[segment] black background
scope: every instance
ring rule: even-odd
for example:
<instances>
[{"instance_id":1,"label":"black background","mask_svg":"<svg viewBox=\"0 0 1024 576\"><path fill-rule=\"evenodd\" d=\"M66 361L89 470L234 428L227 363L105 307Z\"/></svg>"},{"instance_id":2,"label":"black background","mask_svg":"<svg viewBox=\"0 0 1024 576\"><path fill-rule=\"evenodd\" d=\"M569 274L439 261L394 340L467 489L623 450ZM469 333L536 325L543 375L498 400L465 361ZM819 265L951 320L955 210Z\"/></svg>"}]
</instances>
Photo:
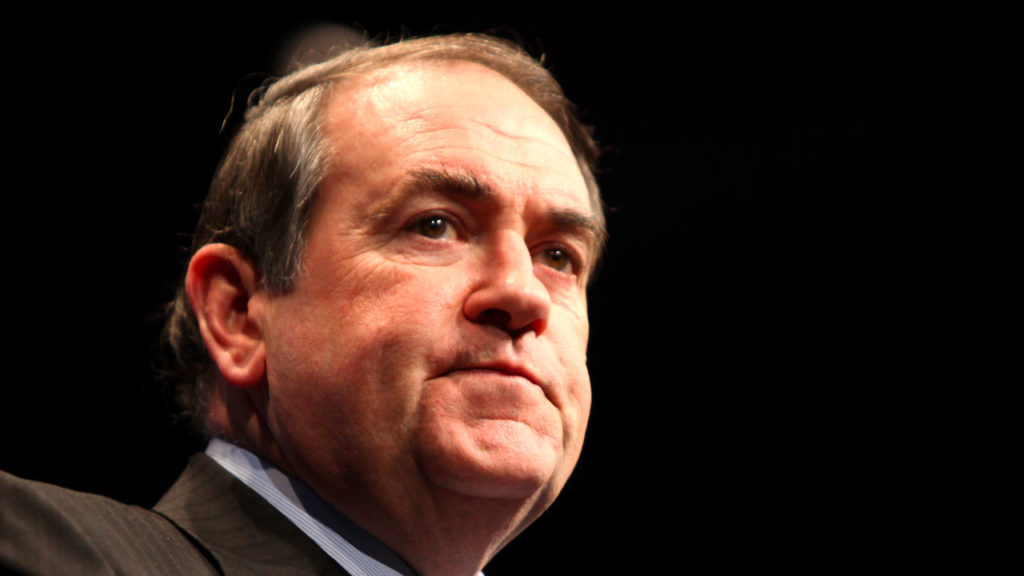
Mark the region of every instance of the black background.
<instances>
[{"instance_id":1,"label":"black background","mask_svg":"<svg viewBox=\"0 0 1024 576\"><path fill-rule=\"evenodd\" d=\"M232 104L279 70L281 51L295 32L324 21L350 25L375 36L482 30L518 39L535 55L542 55L607 150L600 179L610 210L611 241L604 265L591 291L591 363L595 401L587 443L576 474L553 509L496 558L487 575L581 573L633 563L630 573L718 572L738 568L815 569L849 565L876 543L860 529L865 479L858 466L861 439L875 423L858 412L869 351L862 259L866 75L863 56L872 42L856 12L832 3L734 1L710 3L616 3L576 7L550 2L518 2L513 6L290 2L272 8L245 2L47 9L38 6L6 22L7 195L7 330L0 469L141 504L152 504L176 476L193 446L172 424L167 395L153 380L160 312L182 270L189 231L226 138L219 129Z\"/></svg>"}]
</instances>

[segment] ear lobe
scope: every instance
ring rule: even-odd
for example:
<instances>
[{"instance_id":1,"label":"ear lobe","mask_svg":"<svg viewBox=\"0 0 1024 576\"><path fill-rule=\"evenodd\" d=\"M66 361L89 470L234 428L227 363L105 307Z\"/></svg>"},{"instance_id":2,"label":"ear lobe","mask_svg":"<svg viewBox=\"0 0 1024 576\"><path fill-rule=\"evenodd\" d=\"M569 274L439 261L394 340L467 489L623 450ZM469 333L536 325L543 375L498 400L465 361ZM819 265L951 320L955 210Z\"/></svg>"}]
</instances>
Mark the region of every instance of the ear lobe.
<instances>
[{"instance_id":1,"label":"ear lobe","mask_svg":"<svg viewBox=\"0 0 1024 576\"><path fill-rule=\"evenodd\" d=\"M190 262L185 284L187 294L198 322L200 332L211 357L228 383L245 389L259 385L265 377L265 349L259 315L259 306L255 306L254 298L259 290L259 272L236 248L222 244L209 244L199 249Z\"/></svg>"}]
</instances>

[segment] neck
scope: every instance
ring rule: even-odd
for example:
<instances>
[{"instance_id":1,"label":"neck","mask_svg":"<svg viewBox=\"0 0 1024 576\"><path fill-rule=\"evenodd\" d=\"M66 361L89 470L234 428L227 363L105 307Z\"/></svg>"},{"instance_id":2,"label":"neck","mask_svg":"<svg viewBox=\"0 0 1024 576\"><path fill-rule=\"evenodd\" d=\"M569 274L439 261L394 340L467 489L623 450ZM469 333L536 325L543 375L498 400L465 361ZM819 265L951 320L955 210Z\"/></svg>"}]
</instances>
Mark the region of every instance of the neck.
<instances>
[{"instance_id":1,"label":"neck","mask_svg":"<svg viewBox=\"0 0 1024 576\"><path fill-rule=\"evenodd\" d=\"M539 514L521 501L474 498L443 491L438 491L405 507L409 511L401 513L406 517L414 517L415 521L388 521L378 513L342 512L359 515L358 522L397 552L421 576L475 576L514 537Z\"/></svg>"},{"instance_id":2,"label":"neck","mask_svg":"<svg viewBox=\"0 0 1024 576\"><path fill-rule=\"evenodd\" d=\"M440 487L426 480L411 462L396 468L386 467L369 470L362 468L359 475L348 474L342 469L331 475L301 475L305 467L301 465L295 466L302 479L333 507L394 551L421 576L475 576L509 541L538 516L553 498L548 489L539 490L527 498L511 499L474 497ZM400 483L381 479L403 479ZM316 485L317 479L328 484Z\"/></svg>"},{"instance_id":3,"label":"neck","mask_svg":"<svg viewBox=\"0 0 1024 576\"><path fill-rule=\"evenodd\" d=\"M346 463L330 473L309 473L307 462L289 460L266 426L252 395L230 387L217 387L210 398L208 417L212 431L274 464L280 469L305 483L330 505L396 553L421 576L476 576L500 550L539 515L554 498L546 487L525 498L487 498L468 495L438 486L429 481L413 461L392 462L380 469L349 469ZM412 481L390 482L382 479L403 479Z\"/></svg>"}]
</instances>

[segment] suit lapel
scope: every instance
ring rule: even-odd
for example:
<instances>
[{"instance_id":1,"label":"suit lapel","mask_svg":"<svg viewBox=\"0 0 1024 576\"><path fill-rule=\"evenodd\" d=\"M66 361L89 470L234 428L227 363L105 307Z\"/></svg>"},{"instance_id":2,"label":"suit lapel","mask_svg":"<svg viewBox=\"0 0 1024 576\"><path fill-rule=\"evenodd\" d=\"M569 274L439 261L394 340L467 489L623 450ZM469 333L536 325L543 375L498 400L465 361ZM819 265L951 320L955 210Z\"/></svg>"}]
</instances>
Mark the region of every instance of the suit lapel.
<instances>
[{"instance_id":1,"label":"suit lapel","mask_svg":"<svg viewBox=\"0 0 1024 576\"><path fill-rule=\"evenodd\" d=\"M203 548L225 575L280 576L302 575L347 576L346 572L310 539L267 502L204 454L198 454L190 462L184 473L154 508L177 525Z\"/></svg>"}]
</instances>

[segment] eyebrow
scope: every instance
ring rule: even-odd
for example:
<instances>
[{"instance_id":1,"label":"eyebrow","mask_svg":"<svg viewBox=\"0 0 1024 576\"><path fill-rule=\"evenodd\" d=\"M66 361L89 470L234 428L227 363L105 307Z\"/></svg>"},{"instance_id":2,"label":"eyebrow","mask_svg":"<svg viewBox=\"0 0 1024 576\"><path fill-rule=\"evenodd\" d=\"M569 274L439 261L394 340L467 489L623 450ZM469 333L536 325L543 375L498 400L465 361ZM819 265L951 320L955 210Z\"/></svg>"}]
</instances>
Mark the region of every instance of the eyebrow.
<instances>
[{"instance_id":1,"label":"eyebrow","mask_svg":"<svg viewBox=\"0 0 1024 576\"><path fill-rule=\"evenodd\" d=\"M439 195L459 198L469 201L487 201L496 197L495 189L470 172L420 168L409 173L405 180L392 195L383 202L373 219L381 220L388 214L393 206L400 204L409 198L421 195ZM607 235L607 229L598 218L567 208L552 211L547 217L549 224L554 228L589 238L595 261L600 257Z\"/></svg>"},{"instance_id":2,"label":"eyebrow","mask_svg":"<svg viewBox=\"0 0 1024 576\"><path fill-rule=\"evenodd\" d=\"M422 192L438 192L471 200L486 200L495 196L493 189L471 173L453 172L446 170L424 169L417 169L410 174L407 186Z\"/></svg>"},{"instance_id":3,"label":"eyebrow","mask_svg":"<svg viewBox=\"0 0 1024 576\"><path fill-rule=\"evenodd\" d=\"M419 169L410 173L392 192L388 193L376 207L370 217L372 221L379 223L384 222L395 207L414 197L421 196L437 195L459 197L465 200L480 200L495 196L493 190L478 179L471 175L430 169Z\"/></svg>"}]
</instances>

